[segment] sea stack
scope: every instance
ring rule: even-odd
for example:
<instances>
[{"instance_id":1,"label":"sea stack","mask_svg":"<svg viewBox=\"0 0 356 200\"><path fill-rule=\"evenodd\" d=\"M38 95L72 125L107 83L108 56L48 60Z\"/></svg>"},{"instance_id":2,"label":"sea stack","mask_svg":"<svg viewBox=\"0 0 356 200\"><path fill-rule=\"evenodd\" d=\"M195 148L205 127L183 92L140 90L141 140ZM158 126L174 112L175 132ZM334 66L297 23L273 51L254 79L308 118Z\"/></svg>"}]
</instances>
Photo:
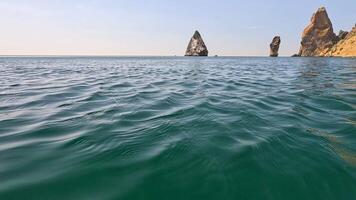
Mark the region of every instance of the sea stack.
<instances>
[{"instance_id":1,"label":"sea stack","mask_svg":"<svg viewBox=\"0 0 356 200\"><path fill-rule=\"evenodd\" d=\"M271 44L270 45L270 57L278 57L279 53L278 55L279 48L281 41L280 36L275 36L273 39Z\"/></svg>"},{"instance_id":2,"label":"sea stack","mask_svg":"<svg viewBox=\"0 0 356 200\"><path fill-rule=\"evenodd\" d=\"M305 28L302 34L302 38L301 45L298 55L303 56L323 56L331 49L338 39L333 30L333 27L326 10L324 7L320 7L313 15L311 19L311 23Z\"/></svg>"},{"instance_id":3,"label":"sea stack","mask_svg":"<svg viewBox=\"0 0 356 200\"><path fill-rule=\"evenodd\" d=\"M208 50L199 32L197 31L195 31L195 32L189 43L186 51L185 56L208 56Z\"/></svg>"}]
</instances>

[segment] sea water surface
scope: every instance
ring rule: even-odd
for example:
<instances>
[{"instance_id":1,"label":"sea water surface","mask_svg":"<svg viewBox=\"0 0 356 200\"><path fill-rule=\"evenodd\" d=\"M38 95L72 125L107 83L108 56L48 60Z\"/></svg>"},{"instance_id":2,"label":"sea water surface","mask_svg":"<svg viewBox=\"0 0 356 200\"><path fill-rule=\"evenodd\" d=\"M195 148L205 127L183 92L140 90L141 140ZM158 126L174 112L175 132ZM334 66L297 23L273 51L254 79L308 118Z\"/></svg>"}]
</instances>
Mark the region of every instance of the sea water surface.
<instances>
[{"instance_id":1,"label":"sea water surface","mask_svg":"<svg viewBox=\"0 0 356 200\"><path fill-rule=\"evenodd\" d=\"M165 57L0 57L0 200L31 199L37 200L90 199L106 200L115 199L209 199L328 200L356 200L356 59L318 58L250 58L236 57L202 58Z\"/></svg>"}]
</instances>

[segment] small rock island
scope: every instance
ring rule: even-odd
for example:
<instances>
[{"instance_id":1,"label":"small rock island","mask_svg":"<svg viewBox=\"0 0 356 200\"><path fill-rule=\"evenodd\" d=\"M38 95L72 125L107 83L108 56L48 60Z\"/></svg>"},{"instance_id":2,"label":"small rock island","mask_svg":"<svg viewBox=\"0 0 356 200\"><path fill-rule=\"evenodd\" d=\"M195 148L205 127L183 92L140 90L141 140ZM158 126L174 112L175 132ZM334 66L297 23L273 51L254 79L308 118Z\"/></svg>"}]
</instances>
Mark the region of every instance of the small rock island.
<instances>
[{"instance_id":1,"label":"small rock island","mask_svg":"<svg viewBox=\"0 0 356 200\"><path fill-rule=\"evenodd\" d=\"M197 31L195 31L195 32L189 43L186 51L185 56L208 56L208 50L199 32Z\"/></svg>"},{"instance_id":2,"label":"small rock island","mask_svg":"<svg viewBox=\"0 0 356 200\"><path fill-rule=\"evenodd\" d=\"M281 40L280 36L275 36L272 41L270 45L270 57L278 57L279 54L278 53L281 41Z\"/></svg>"}]
</instances>

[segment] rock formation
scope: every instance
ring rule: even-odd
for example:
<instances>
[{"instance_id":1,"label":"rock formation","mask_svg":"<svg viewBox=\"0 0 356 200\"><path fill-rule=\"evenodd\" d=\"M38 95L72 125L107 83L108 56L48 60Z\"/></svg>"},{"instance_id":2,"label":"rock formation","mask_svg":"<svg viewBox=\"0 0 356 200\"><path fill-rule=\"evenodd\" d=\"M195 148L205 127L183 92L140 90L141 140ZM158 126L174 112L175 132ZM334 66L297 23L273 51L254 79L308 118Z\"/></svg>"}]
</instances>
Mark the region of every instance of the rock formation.
<instances>
[{"instance_id":1,"label":"rock formation","mask_svg":"<svg viewBox=\"0 0 356 200\"><path fill-rule=\"evenodd\" d=\"M348 34L348 32L346 31L340 30L339 33L338 37L337 35L338 39L339 40L345 39L345 38Z\"/></svg>"},{"instance_id":2,"label":"rock formation","mask_svg":"<svg viewBox=\"0 0 356 200\"><path fill-rule=\"evenodd\" d=\"M337 37L333 31L333 27L325 8L323 7L318 9L316 13L314 13L311 19L311 23L304 29L302 36L301 46L299 52L299 56L323 56L337 41Z\"/></svg>"},{"instance_id":3,"label":"rock formation","mask_svg":"<svg viewBox=\"0 0 356 200\"><path fill-rule=\"evenodd\" d=\"M196 31L190 41L186 51L185 56L208 56L208 50L199 32L197 31Z\"/></svg>"},{"instance_id":4,"label":"rock formation","mask_svg":"<svg viewBox=\"0 0 356 200\"><path fill-rule=\"evenodd\" d=\"M347 34L336 44L335 44L325 56L345 57L356 57L356 26L350 31L351 32Z\"/></svg>"},{"instance_id":5,"label":"rock formation","mask_svg":"<svg viewBox=\"0 0 356 200\"><path fill-rule=\"evenodd\" d=\"M332 24L324 7L318 9L316 13L312 16L311 23L307 26L303 32L302 37L301 47L297 56L328 56L351 57L356 57L356 25L350 33L341 30L338 36L334 33Z\"/></svg>"},{"instance_id":6,"label":"rock formation","mask_svg":"<svg viewBox=\"0 0 356 200\"><path fill-rule=\"evenodd\" d=\"M279 48L281 41L280 36L275 36L273 39L271 44L270 45L270 56L273 57L278 57L279 53L278 55Z\"/></svg>"}]
</instances>

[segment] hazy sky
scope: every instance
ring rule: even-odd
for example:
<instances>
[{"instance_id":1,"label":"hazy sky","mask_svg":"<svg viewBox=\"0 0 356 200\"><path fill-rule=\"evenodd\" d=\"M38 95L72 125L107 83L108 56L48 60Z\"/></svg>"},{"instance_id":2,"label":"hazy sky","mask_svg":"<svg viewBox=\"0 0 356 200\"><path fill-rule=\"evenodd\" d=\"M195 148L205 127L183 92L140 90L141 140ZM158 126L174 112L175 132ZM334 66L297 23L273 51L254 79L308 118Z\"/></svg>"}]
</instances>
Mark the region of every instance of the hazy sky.
<instances>
[{"instance_id":1,"label":"hazy sky","mask_svg":"<svg viewBox=\"0 0 356 200\"><path fill-rule=\"evenodd\" d=\"M267 55L269 51L269 45L274 35L279 35L283 38L279 54L288 56L298 51L299 47L301 32L308 23L313 12L320 6L325 6L333 23L336 33L341 29L350 30L356 21L356 0L218 0L92 0L0 0L0 55L161 55L183 55L190 38L196 29L200 31L209 49L211 55Z\"/></svg>"}]
</instances>

